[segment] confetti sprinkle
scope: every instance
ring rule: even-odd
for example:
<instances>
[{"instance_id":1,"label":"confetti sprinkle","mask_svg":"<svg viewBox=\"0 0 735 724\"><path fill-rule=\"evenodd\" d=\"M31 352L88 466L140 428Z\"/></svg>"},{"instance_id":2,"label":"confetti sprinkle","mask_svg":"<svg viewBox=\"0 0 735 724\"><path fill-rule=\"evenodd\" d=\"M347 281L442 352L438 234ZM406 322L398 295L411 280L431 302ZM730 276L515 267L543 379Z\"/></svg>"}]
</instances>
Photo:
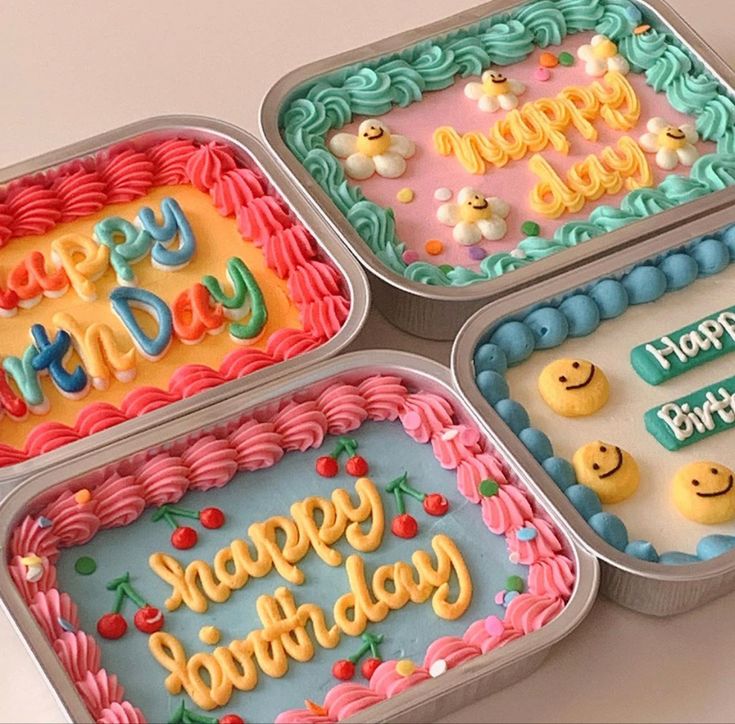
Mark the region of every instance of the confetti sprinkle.
<instances>
[{"instance_id":1,"label":"confetti sprinkle","mask_svg":"<svg viewBox=\"0 0 735 724\"><path fill-rule=\"evenodd\" d=\"M434 192L434 198L435 200L444 202L450 200L453 194L450 188L444 187L439 187Z\"/></svg>"},{"instance_id":2,"label":"confetti sprinkle","mask_svg":"<svg viewBox=\"0 0 735 724\"><path fill-rule=\"evenodd\" d=\"M491 497L498 494L499 486L497 482L493 480L489 479L485 479L480 483L479 488L479 493L484 497Z\"/></svg>"},{"instance_id":3,"label":"confetti sprinkle","mask_svg":"<svg viewBox=\"0 0 735 724\"><path fill-rule=\"evenodd\" d=\"M396 199L400 202L405 204L409 203L413 201L415 197L414 191L411 188L405 187L399 190L396 195Z\"/></svg>"},{"instance_id":4,"label":"confetti sprinkle","mask_svg":"<svg viewBox=\"0 0 735 724\"><path fill-rule=\"evenodd\" d=\"M37 520L38 527L43 528L48 528L52 526L53 522L48 518L44 516L40 516Z\"/></svg>"},{"instance_id":5,"label":"confetti sprinkle","mask_svg":"<svg viewBox=\"0 0 735 724\"><path fill-rule=\"evenodd\" d=\"M535 81L543 82L548 82L551 78L551 74L548 68L542 66L537 68L534 74Z\"/></svg>"},{"instance_id":6,"label":"confetti sprinkle","mask_svg":"<svg viewBox=\"0 0 735 724\"><path fill-rule=\"evenodd\" d=\"M204 643L210 645L215 645L220 641L221 637L220 629L212 625L204 625L199 632L199 639Z\"/></svg>"},{"instance_id":7,"label":"confetti sprinkle","mask_svg":"<svg viewBox=\"0 0 735 724\"><path fill-rule=\"evenodd\" d=\"M529 527L520 528L517 533L516 536L519 541L530 541L534 540L537 536L537 531L534 527L528 526Z\"/></svg>"},{"instance_id":8,"label":"confetti sprinkle","mask_svg":"<svg viewBox=\"0 0 735 724\"><path fill-rule=\"evenodd\" d=\"M651 29L651 26L647 24L643 24L638 26L633 31L635 35L640 35L645 33Z\"/></svg>"},{"instance_id":9,"label":"confetti sprinkle","mask_svg":"<svg viewBox=\"0 0 735 724\"><path fill-rule=\"evenodd\" d=\"M520 555L516 552L515 551L510 553L509 557L509 561L514 564L518 564L520 560Z\"/></svg>"},{"instance_id":10,"label":"confetti sprinkle","mask_svg":"<svg viewBox=\"0 0 735 724\"><path fill-rule=\"evenodd\" d=\"M562 52L558 57L559 63L563 66L569 67L573 65L575 61L574 56L570 53L566 52Z\"/></svg>"},{"instance_id":11,"label":"confetti sprinkle","mask_svg":"<svg viewBox=\"0 0 735 724\"><path fill-rule=\"evenodd\" d=\"M88 489L84 488L77 491L74 495L74 499L77 504L83 505L91 501L92 497L91 493Z\"/></svg>"},{"instance_id":12,"label":"confetti sprinkle","mask_svg":"<svg viewBox=\"0 0 735 724\"><path fill-rule=\"evenodd\" d=\"M496 594L495 599L494 597L494 602L499 605L503 605L506 592L504 589Z\"/></svg>"},{"instance_id":13,"label":"confetti sprinkle","mask_svg":"<svg viewBox=\"0 0 735 724\"><path fill-rule=\"evenodd\" d=\"M81 575L91 575L96 571L97 567L96 561L92 557L86 556L81 556L75 561L74 567L76 572Z\"/></svg>"},{"instance_id":14,"label":"confetti sprinkle","mask_svg":"<svg viewBox=\"0 0 735 724\"><path fill-rule=\"evenodd\" d=\"M435 256L441 254L444 248L444 246L442 242L436 239L431 239L426 242L425 246L425 250L429 255Z\"/></svg>"},{"instance_id":15,"label":"confetti sprinkle","mask_svg":"<svg viewBox=\"0 0 735 724\"><path fill-rule=\"evenodd\" d=\"M513 600L520 595L517 591L509 591L505 594L504 598L503 605L508 606L511 602Z\"/></svg>"},{"instance_id":16,"label":"confetti sprinkle","mask_svg":"<svg viewBox=\"0 0 735 724\"><path fill-rule=\"evenodd\" d=\"M522 250L524 249L516 248L510 252L511 253L509 254L515 258L521 259L525 259L526 257L526 253Z\"/></svg>"},{"instance_id":17,"label":"confetti sprinkle","mask_svg":"<svg viewBox=\"0 0 735 724\"><path fill-rule=\"evenodd\" d=\"M76 630L72 623L60 616L57 619L58 625L65 631L74 633Z\"/></svg>"},{"instance_id":18,"label":"confetti sprinkle","mask_svg":"<svg viewBox=\"0 0 735 724\"><path fill-rule=\"evenodd\" d=\"M436 678L444 674L448 669L447 662L443 659L438 659L433 662L429 669L429 673L432 678Z\"/></svg>"},{"instance_id":19,"label":"confetti sprinkle","mask_svg":"<svg viewBox=\"0 0 735 724\"><path fill-rule=\"evenodd\" d=\"M545 52L540 55L539 62L542 67L547 68L551 68L556 67L559 63L559 59L553 53Z\"/></svg>"},{"instance_id":20,"label":"confetti sprinkle","mask_svg":"<svg viewBox=\"0 0 735 724\"><path fill-rule=\"evenodd\" d=\"M453 271L454 267L451 265L447 264L443 264L439 266L439 269L446 274L447 274L452 271Z\"/></svg>"},{"instance_id":21,"label":"confetti sprinkle","mask_svg":"<svg viewBox=\"0 0 735 724\"><path fill-rule=\"evenodd\" d=\"M537 236L540 232L540 227L538 223L531 221L526 221L522 224L521 229L522 233L528 236Z\"/></svg>"},{"instance_id":22,"label":"confetti sprinkle","mask_svg":"<svg viewBox=\"0 0 735 724\"><path fill-rule=\"evenodd\" d=\"M475 246L470 247L468 252L471 259L478 261L480 261L487 256L487 252L483 248Z\"/></svg>"},{"instance_id":23,"label":"confetti sprinkle","mask_svg":"<svg viewBox=\"0 0 735 724\"><path fill-rule=\"evenodd\" d=\"M419 259L419 254L414 250L405 250L402 256L403 261L407 264L411 264L417 262Z\"/></svg>"},{"instance_id":24,"label":"confetti sprinkle","mask_svg":"<svg viewBox=\"0 0 735 724\"><path fill-rule=\"evenodd\" d=\"M408 677L416 670L416 666L412 660L408 659L402 659L397 662L395 668L397 674L404 677Z\"/></svg>"},{"instance_id":25,"label":"confetti sprinkle","mask_svg":"<svg viewBox=\"0 0 735 724\"><path fill-rule=\"evenodd\" d=\"M524 588L524 582L521 577L516 575L512 575L507 578L505 586L508 591L515 591L519 593L523 592Z\"/></svg>"},{"instance_id":26,"label":"confetti sprinkle","mask_svg":"<svg viewBox=\"0 0 735 724\"><path fill-rule=\"evenodd\" d=\"M441 434L441 439L444 441L451 441L459 435L459 430L456 428L452 428L447 430Z\"/></svg>"}]
</instances>

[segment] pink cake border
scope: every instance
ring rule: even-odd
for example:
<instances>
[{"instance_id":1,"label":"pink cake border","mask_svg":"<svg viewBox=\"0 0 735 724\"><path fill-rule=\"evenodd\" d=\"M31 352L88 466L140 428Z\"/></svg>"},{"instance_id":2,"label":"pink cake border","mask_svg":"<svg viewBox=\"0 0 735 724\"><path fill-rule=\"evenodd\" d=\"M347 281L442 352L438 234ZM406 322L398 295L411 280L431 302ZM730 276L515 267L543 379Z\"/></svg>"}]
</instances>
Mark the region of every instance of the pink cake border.
<instances>
[{"instance_id":1,"label":"pink cake border","mask_svg":"<svg viewBox=\"0 0 735 724\"><path fill-rule=\"evenodd\" d=\"M100 151L92 157L74 160L54 170L16 179L0 190L0 249L17 237L46 234L59 224L88 216L111 204L132 201L145 195L153 188L166 185L189 184L210 195L214 206L222 216L235 216L244 241L263 249L266 265L287 282L292 301L298 308L303 330L283 328L270 334L264 351L237 347L224 358L218 370L203 364L186 364L178 368L169 380L168 389L143 385L129 391L119 407L105 402L89 403L79 414L73 426L39 417L39 423L31 430L22 449L0 442L0 467L17 464L156 409L314 349L335 335L347 319L351 304L344 290L344 279L328 260L321 258L319 246L283 199L267 188L267 181L258 167L238 165L230 147L214 141L205 144L174 135L141 151L129 142Z\"/></svg>"},{"instance_id":2,"label":"pink cake border","mask_svg":"<svg viewBox=\"0 0 735 724\"><path fill-rule=\"evenodd\" d=\"M100 668L100 652L93 637L78 629L77 605L68 594L57 589L55 564L60 549L86 543L101 529L126 525L136 520L147 506L176 502L189 490L206 490L227 484L240 471L251 471L276 465L285 453L320 447L326 434L339 435L358 429L364 421L401 421L405 432L417 443L430 444L441 467L457 472L457 488L466 499L481 506L483 519L491 532L505 536L510 553L529 569L526 591L508 603L501 633L489 633L483 618L471 624L462 637L442 636L429 646L422 664L408 677L396 673L396 661L384 661L367 684L341 683L327 692L322 715L307 709L282 712L276 722L338 722L430 678L429 669L436 660L444 659L448 670L542 627L559 614L572 593L576 578L573 562L563 553L563 546L555 530L526 493L518 487L511 472L474 427L456 423L453 405L437 394L419 391L413 394L397 375L366 376L357 386L336 381L317 396L284 402L259 416L257 412L237 421L215 435L208 433L192 442L187 440L138 464L133 471L123 475L113 471L92 488L92 502L78 506L70 489L63 492L36 516L27 515L12 533L9 548L11 577L97 722L145 722L143 713L127 700L116 676ZM36 582L28 582L20 558L33 553L43 558L44 575ZM488 477L501 484L497 496L481 497L478 485ZM538 532L534 541L519 540L517 532L530 524ZM48 527L39 526L41 515L52 522Z\"/></svg>"}]
</instances>

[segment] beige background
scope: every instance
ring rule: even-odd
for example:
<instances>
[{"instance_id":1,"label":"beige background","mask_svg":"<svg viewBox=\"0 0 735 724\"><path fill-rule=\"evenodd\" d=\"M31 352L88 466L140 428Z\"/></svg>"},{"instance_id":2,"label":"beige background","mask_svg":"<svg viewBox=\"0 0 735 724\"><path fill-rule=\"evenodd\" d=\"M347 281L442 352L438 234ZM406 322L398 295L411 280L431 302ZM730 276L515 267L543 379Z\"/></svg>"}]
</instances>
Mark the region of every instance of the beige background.
<instances>
[{"instance_id":1,"label":"beige background","mask_svg":"<svg viewBox=\"0 0 735 724\"><path fill-rule=\"evenodd\" d=\"M477 4L471 0L423 0L419 3L393 0L280 2L169 0L84 1L0 0L0 167L144 117L168 113L197 113L224 119L256 133L260 99L275 80L297 66L442 17ZM527 680L455 713L448 722L680 721L735 721L735 594L692 613L668 620L645 618L600 599L583 625L553 651L545 665ZM62 722L57 704L4 616L0 615L0 722ZM721 55L734 65L733 22L734 0L669 0ZM421 342L401 335L374 313L356 346L404 347L447 361L449 345Z\"/></svg>"}]
</instances>

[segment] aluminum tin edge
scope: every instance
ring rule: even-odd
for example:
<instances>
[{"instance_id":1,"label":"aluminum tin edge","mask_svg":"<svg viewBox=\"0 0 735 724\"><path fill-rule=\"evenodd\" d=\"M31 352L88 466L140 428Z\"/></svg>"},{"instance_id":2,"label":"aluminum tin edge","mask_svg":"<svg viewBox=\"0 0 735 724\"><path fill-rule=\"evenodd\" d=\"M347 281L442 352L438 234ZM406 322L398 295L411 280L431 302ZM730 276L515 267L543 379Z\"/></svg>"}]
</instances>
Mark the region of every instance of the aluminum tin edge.
<instances>
[{"instance_id":1,"label":"aluminum tin edge","mask_svg":"<svg viewBox=\"0 0 735 724\"><path fill-rule=\"evenodd\" d=\"M475 382L473 364L474 350L489 328L514 314L546 299L553 298L589 284L599 277L623 271L642 261L672 248L684 245L697 237L735 221L735 209L724 209L707 218L687 222L677 229L668 231L657 237L590 264L583 269L570 271L527 290L516 293L501 301L487 305L468 320L455 340L451 354L452 373L455 385L464 402L489 426L496 430L503 454L516 461L546 492L551 503L569 523L584 546L598 557L615 568L652 581L679 582L696 582L735 573L735 550L708 561L680 566L666 565L642 561L618 551L595 533L545 471L481 394Z\"/></svg>"},{"instance_id":2,"label":"aluminum tin edge","mask_svg":"<svg viewBox=\"0 0 735 724\"><path fill-rule=\"evenodd\" d=\"M242 160L250 160L262 170L269 182L286 201L294 214L309 228L324 254L333 262L345 281L351 304L348 317L337 334L317 349L180 401L21 463L0 468L0 490L28 475L62 463L94 449L100 449L127 435L162 424L169 420L231 396L234 392L243 391L279 378L337 353L354 340L365 322L370 306L370 294L366 276L358 263L335 236L334 232L312 208L301 191L284 173L261 143L252 135L234 125L206 117L183 115L168 115L141 120L18 163L0 170L0 186L18 177L43 171L79 157L93 154L118 143L136 140L152 140L172 134L199 139L219 139L233 147Z\"/></svg>"},{"instance_id":3,"label":"aluminum tin edge","mask_svg":"<svg viewBox=\"0 0 735 724\"><path fill-rule=\"evenodd\" d=\"M380 262L322 188L315 181L287 147L280 133L279 120L282 105L300 86L311 79L350 64L367 61L399 50L406 46L440 35L473 23L485 17L523 4L527 0L492 0L476 7L415 29L411 29L376 42L307 64L285 75L272 86L262 101L259 116L259 125L266 144L289 175L307 193L314 208L326 218L328 222L370 272L391 287L421 298L451 301L491 301L499 298L516 288L523 288L627 246L631 243L646 240L665 230L676 228L683 218L689 220L735 204L735 188L731 187L611 232L489 281L463 287L438 287L411 281L396 273ZM632 0L655 15L659 23L667 26L684 41L703 64L729 89L735 89L735 73L730 67L665 0Z\"/></svg>"},{"instance_id":4,"label":"aluminum tin edge","mask_svg":"<svg viewBox=\"0 0 735 724\"><path fill-rule=\"evenodd\" d=\"M40 494L61 489L76 477L113 464L141 450L164 448L170 442L198 430L211 427L262 405L333 377L383 373L399 374L409 381L442 394L451 400L460 419L481 423L477 413L467 407L452 387L449 370L440 364L416 355L388 350L366 350L327 360L294 374L287 381L270 381L251 394L241 393L210 407L175 419L147 433L139 432L97 453L83 455L65 467L63 481L51 470L37 474L15 489L0 504L0 550L3 554L0 570L0 600L14 626L28 647L70 721L89 721L89 715L80 697L12 581L5 560L10 532ZM599 569L595 556L577 543L570 527L549 503L546 494L509 458L510 466L565 536L577 569L577 580L573 594L561 614L552 622L538 631L526 636L515 646L497 650L488 662L480 657L457 671L450 671L437 682L426 682L421 688L422 697L408 696L385 702L371 709L368 716L355 716L354 721L388 720L409 713L417 715L453 689L471 686L474 680L489 676L547 650L574 629L586 616L595 599L599 581ZM494 446L499 441L483 424L481 428Z\"/></svg>"}]
</instances>

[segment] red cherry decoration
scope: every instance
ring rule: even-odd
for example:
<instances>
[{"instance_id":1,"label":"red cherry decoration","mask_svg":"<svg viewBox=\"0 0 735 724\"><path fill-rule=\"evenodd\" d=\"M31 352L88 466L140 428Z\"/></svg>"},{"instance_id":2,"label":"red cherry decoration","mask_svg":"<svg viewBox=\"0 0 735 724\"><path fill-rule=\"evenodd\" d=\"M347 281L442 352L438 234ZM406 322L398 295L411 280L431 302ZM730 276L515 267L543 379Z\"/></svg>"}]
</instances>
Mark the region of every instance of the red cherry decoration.
<instances>
[{"instance_id":1,"label":"red cherry decoration","mask_svg":"<svg viewBox=\"0 0 735 724\"><path fill-rule=\"evenodd\" d=\"M245 720L236 714L226 714L219 718L217 721L218 724L246 724Z\"/></svg>"},{"instance_id":2,"label":"red cherry decoration","mask_svg":"<svg viewBox=\"0 0 735 724\"><path fill-rule=\"evenodd\" d=\"M163 613L158 608L148 605L138 609L134 616L134 623L137 629L143 633L150 634L160 631L165 622Z\"/></svg>"},{"instance_id":3,"label":"red cherry decoration","mask_svg":"<svg viewBox=\"0 0 735 724\"><path fill-rule=\"evenodd\" d=\"M368 658L363 662L361 666L361 670L362 676L366 679L370 680L375 671L380 665L382 663L381 659L377 658Z\"/></svg>"},{"instance_id":4,"label":"red cherry decoration","mask_svg":"<svg viewBox=\"0 0 735 724\"><path fill-rule=\"evenodd\" d=\"M349 458L346 464L346 470L348 474L357 477L363 477L368 473L369 467L367 461L362 456L354 455Z\"/></svg>"},{"instance_id":5,"label":"red cherry decoration","mask_svg":"<svg viewBox=\"0 0 735 724\"><path fill-rule=\"evenodd\" d=\"M224 512L220 509L216 507L208 507L201 510L199 514L199 520L204 527L210 529L218 529L224 524L225 520Z\"/></svg>"},{"instance_id":6,"label":"red cherry decoration","mask_svg":"<svg viewBox=\"0 0 735 724\"><path fill-rule=\"evenodd\" d=\"M127 620L119 613L109 612L100 617L97 623L97 630L100 636L106 639L113 640L120 639L126 632L128 627Z\"/></svg>"},{"instance_id":7,"label":"red cherry decoration","mask_svg":"<svg viewBox=\"0 0 735 724\"><path fill-rule=\"evenodd\" d=\"M194 528L187 526L178 526L173 532L171 536L171 542L174 547L182 550L189 549L195 546L198 540L198 534Z\"/></svg>"},{"instance_id":8,"label":"red cherry decoration","mask_svg":"<svg viewBox=\"0 0 735 724\"><path fill-rule=\"evenodd\" d=\"M330 478L335 477L339 471L339 466L337 460L330 456L321 456L316 461L315 467L318 474L323 477Z\"/></svg>"},{"instance_id":9,"label":"red cherry decoration","mask_svg":"<svg viewBox=\"0 0 735 724\"><path fill-rule=\"evenodd\" d=\"M414 538L418 532L418 524L415 518L411 515L406 513L395 516L390 527L395 536L406 539Z\"/></svg>"},{"instance_id":10,"label":"red cherry decoration","mask_svg":"<svg viewBox=\"0 0 735 724\"><path fill-rule=\"evenodd\" d=\"M446 514L449 508L449 503L445 496L439 493L431 493L426 495L423 501L424 510L429 514L433 516L442 516Z\"/></svg>"},{"instance_id":11,"label":"red cherry decoration","mask_svg":"<svg viewBox=\"0 0 735 724\"><path fill-rule=\"evenodd\" d=\"M355 672L355 664L351 661L347 659L342 659L335 662L332 668L332 673L334 677L340 680L345 681L351 680L354 676Z\"/></svg>"}]
</instances>

